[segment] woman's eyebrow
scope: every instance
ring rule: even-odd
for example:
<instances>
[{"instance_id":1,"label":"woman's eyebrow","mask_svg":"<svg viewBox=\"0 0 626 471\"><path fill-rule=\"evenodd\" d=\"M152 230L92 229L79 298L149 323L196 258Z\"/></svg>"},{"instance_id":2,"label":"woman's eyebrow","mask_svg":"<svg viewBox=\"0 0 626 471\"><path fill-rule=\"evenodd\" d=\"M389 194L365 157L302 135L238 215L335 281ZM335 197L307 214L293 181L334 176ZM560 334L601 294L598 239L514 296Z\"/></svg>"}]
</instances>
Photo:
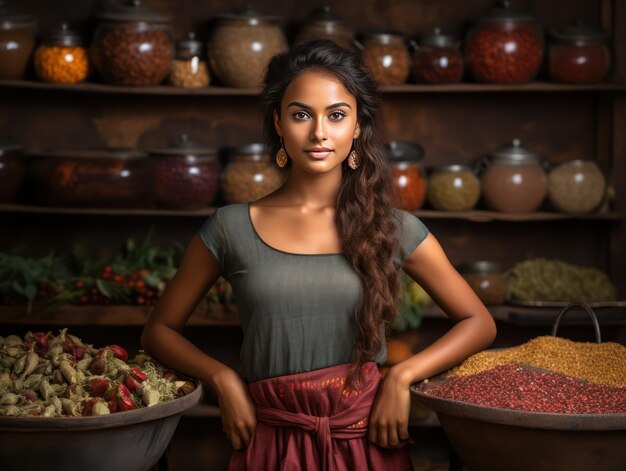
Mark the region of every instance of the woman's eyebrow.
<instances>
[{"instance_id":1,"label":"woman's eyebrow","mask_svg":"<svg viewBox=\"0 0 626 471\"><path fill-rule=\"evenodd\" d=\"M293 101L287 105L287 108L294 106L306 109L311 109L311 106L308 105L304 103L296 101ZM340 102L328 106L324 109L328 110L337 108L342 107L347 107L351 109L352 109L350 105L344 102Z\"/></svg>"}]
</instances>

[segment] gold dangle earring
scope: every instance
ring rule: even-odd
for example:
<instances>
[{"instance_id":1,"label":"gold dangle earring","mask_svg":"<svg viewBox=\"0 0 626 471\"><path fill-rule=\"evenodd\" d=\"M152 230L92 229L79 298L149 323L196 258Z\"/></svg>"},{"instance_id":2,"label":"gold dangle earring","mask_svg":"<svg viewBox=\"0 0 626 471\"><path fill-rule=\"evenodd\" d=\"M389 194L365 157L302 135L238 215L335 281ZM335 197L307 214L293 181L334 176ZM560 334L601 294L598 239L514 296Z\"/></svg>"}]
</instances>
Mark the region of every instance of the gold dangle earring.
<instances>
[{"instance_id":1,"label":"gold dangle earring","mask_svg":"<svg viewBox=\"0 0 626 471\"><path fill-rule=\"evenodd\" d=\"M284 148L284 145L282 137L280 139L281 146L279 150L277 151L276 156L276 162L278 166L282 168L286 166L288 159L288 158L287 154Z\"/></svg>"},{"instance_id":2,"label":"gold dangle earring","mask_svg":"<svg viewBox=\"0 0 626 471\"><path fill-rule=\"evenodd\" d=\"M348 159L348 165L352 170L356 170L359 166L360 162L360 159L355 149L356 147L356 140L354 140L353 145L353 149L350 153Z\"/></svg>"}]
</instances>

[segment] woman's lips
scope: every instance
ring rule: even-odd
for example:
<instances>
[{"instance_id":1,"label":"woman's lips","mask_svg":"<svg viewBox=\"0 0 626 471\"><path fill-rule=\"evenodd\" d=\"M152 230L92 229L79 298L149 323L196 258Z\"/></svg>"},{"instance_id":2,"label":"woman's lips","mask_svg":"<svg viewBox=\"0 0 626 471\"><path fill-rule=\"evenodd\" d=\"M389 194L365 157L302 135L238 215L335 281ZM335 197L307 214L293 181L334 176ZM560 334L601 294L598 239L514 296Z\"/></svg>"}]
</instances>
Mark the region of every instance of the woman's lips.
<instances>
[{"instance_id":1,"label":"woman's lips","mask_svg":"<svg viewBox=\"0 0 626 471\"><path fill-rule=\"evenodd\" d=\"M332 151L306 151L309 155L315 159L323 159L332 153Z\"/></svg>"}]
</instances>

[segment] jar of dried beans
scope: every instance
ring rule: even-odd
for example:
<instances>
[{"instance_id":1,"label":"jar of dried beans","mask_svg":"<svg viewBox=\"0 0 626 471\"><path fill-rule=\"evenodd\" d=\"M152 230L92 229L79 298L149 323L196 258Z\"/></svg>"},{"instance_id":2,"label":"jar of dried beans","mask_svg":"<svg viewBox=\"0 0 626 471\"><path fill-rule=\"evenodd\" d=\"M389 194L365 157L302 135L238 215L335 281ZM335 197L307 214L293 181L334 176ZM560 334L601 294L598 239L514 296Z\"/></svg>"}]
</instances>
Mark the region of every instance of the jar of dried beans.
<instances>
[{"instance_id":1,"label":"jar of dried beans","mask_svg":"<svg viewBox=\"0 0 626 471\"><path fill-rule=\"evenodd\" d=\"M265 70L272 56L288 49L287 41L282 30L277 24L277 18L268 16L262 16L248 8L242 12L222 16L218 18L218 22L208 44L208 52L211 69L222 84L234 87L259 87L262 83Z\"/></svg>"},{"instance_id":2,"label":"jar of dried beans","mask_svg":"<svg viewBox=\"0 0 626 471\"><path fill-rule=\"evenodd\" d=\"M413 211L419 209L422 205L424 201L426 192L426 180L424 171L422 165L424 154L423 148L418 144L410 142L398 141L391 141L388 145L392 166L394 189L394 207L408 211Z\"/></svg>"},{"instance_id":3,"label":"jar of dried beans","mask_svg":"<svg viewBox=\"0 0 626 471\"><path fill-rule=\"evenodd\" d=\"M94 35L92 47L92 59L98 72L106 82L117 85L128 85L147 86L160 84L170 73L174 48L168 18L141 6L140 0L133 0L130 5L117 5L97 15L100 21Z\"/></svg>"},{"instance_id":4,"label":"jar of dried beans","mask_svg":"<svg viewBox=\"0 0 626 471\"><path fill-rule=\"evenodd\" d=\"M35 44L35 35L37 27L37 23L34 17L19 14L12 12L5 8L0 3L0 79L21 79L26 73Z\"/></svg>"},{"instance_id":5,"label":"jar of dried beans","mask_svg":"<svg viewBox=\"0 0 626 471\"><path fill-rule=\"evenodd\" d=\"M295 43L316 39L328 39L332 40L340 46L348 49L353 46L354 33L347 23L341 18L333 14L330 10L330 6L325 6L321 9L314 10L304 22L300 31L295 39Z\"/></svg>"},{"instance_id":6,"label":"jar of dried beans","mask_svg":"<svg viewBox=\"0 0 626 471\"><path fill-rule=\"evenodd\" d=\"M210 206L214 201L219 190L219 181L221 168L215 149L206 147L189 140L187 135L183 134L167 148L151 150L148 155L155 160L153 167L153 183L155 202L159 207L170 209L198 209Z\"/></svg>"},{"instance_id":7,"label":"jar of dried beans","mask_svg":"<svg viewBox=\"0 0 626 471\"><path fill-rule=\"evenodd\" d=\"M479 179L469 167L465 165L448 165L450 166L437 167L433 169L428 181L427 197L430 204L434 209L442 211L464 211L471 210L475 206L479 199L481 194L481 187Z\"/></svg>"},{"instance_id":8,"label":"jar of dried beans","mask_svg":"<svg viewBox=\"0 0 626 471\"><path fill-rule=\"evenodd\" d=\"M465 52L468 68L476 81L485 83L508 84L517 84L532 81L535 77L541 65L544 48L543 32L533 18L526 14L512 11L509 7L509 1L503 1L500 5L488 10L486 14L477 19L467 34L465 48Z\"/></svg>"},{"instance_id":9,"label":"jar of dried beans","mask_svg":"<svg viewBox=\"0 0 626 471\"><path fill-rule=\"evenodd\" d=\"M210 77L207 63L204 57L203 44L195 39L195 33L189 32L187 40L176 43L176 53L169 79L172 85L187 88L196 88L208 86L210 81Z\"/></svg>"},{"instance_id":10,"label":"jar of dried beans","mask_svg":"<svg viewBox=\"0 0 626 471\"><path fill-rule=\"evenodd\" d=\"M512 147L507 147L493 153L481 178L482 191L486 205L491 209L504 212L525 212L537 210L542 203L547 193L547 177L539 157L533 153L521 147L520 140L514 139Z\"/></svg>"},{"instance_id":11,"label":"jar of dried beans","mask_svg":"<svg viewBox=\"0 0 626 471\"><path fill-rule=\"evenodd\" d=\"M88 54L79 35L68 29L68 24L62 23L60 28L54 31L45 38L43 43L37 48L34 58L34 65L37 76L43 81L54 83L62 83L71 84L80 82L86 79L89 73L89 61Z\"/></svg>"},{"instance_id":12,"label":"jar of dried beans","mask_svg":"<svg viewBox=\"0 0 626 471\"><path fill-rule=\"evenodd\" d=\"M222 176L222 194L226 203L241 203L254 201L272 192L282 186L287 175L287 171L276 166L263 144L255 143L232 148Z\"/></svg>"},{"instance_id":13,"label":"jar of dried beans","mask_svg":"<svg viewBox=\"0 0 626 471\"><path fill-rule=\"evenodd\" d=\"M568 83L583 84L599 82L605 78L610 68L611 60L608 42L608 35L601 30L580 24L562 27L551 32L551 42L548 55L550 76L554 80Z\"/></svg>"},{"instance_id":14,"label":"jar of dried beans","mask_svg":"<svg viewBox=\"0 0 626 471\"><path fill-rule=\"evenodd\" d=\"M487 305L499 305L504 303L506 299L506 286L502 269L498 263L487 261L476 261L463 264L458 267L459 272L474 291L482 302Z\"/></svg>"},{"instance_id":15,"label":"jar of dried beans","mask_svg":"<svg viewBox=\"0 0 626 471\"><path fill-rule=\"evenodd\" d=\"M0 203L12 203L15 199L20 186L26 171L26 163L22 154L22 146L11 142L0 141Z\"/></svg>"},{"instance_id":16,"label":"jar of dried beans","mask_svg":"<svg viewBox=\"0 0 626 471\"><path fill-rule=\"evenodd\" d=\"M421 39L418 43L412 42L414 49L412 53L412 77L414 81L422 83L439 84L453 83L460 82L463 76L464 70L464 60L458 43L453 37L441 34L440 28L435 28L434 33Z\"/></svg>"},{"instance_id":17,"label":"jar of dried beans","mask_svg":"<svg viewBox=\"0 0 626 471\"><path fill-rule=\"evenodd\" d=\"M374 78L379 85L395 85L405 83L409 75L410 69L410 59L409 52L404 42L402 33L395 31L374 31L364 35L362 43L360 46L363 50L364 62L371 72Z\"/></svg>"},{"instance_id":18,"label":"jar of dried beans","mask_svg":"<svg viewBox=\"0 0 626 471\"><path fill-rule=\"evenodd\" d=\"M548 199L557 210L570 213L586 213L597 209L605 196L606 181L603 173L594 161L577 160L561 163L550 171L548 177Z\"/></svg>"}]
</instances>

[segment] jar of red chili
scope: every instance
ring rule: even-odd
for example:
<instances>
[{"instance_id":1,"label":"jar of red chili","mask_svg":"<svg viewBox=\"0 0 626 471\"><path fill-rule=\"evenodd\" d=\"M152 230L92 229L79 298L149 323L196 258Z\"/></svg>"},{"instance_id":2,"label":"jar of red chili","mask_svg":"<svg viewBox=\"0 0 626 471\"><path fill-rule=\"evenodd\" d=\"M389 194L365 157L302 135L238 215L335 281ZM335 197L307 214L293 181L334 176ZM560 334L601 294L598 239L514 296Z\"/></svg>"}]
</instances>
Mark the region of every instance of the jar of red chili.
<instances>
[{"instance_id":1,"label":"jar of red chili","mask_svg":"<svg viewBox=\"0 0 626 471\"><path fill-rule=\"evenodd\" d=\"M608 40L608 35L601 30L583 25L579 23L577 24L556 29L551 32L551 42L548 55L550 76L554 80L569 83L583 84L599 82L605 78L609 70L611 62Z\"/></svg>"},{"instance_id":2,"label":"jar of red chili","mask_svg":"<svg viewBox=\"0 0 626 471\"><path fill-rule=\"evenodd\" d=\"M393 207L409 211L413 211L419 209L422 205L424 201L426 193L426 179L422 164L424 153L423 149L419 144L410 142L400 141L390 141L388 144L392 164L393 180L395 189Z\"/></svg>"},{"instance_id":3,"label":"jar of red chili","mask_svg":"<svg viewBox=\"0 0 626 471\"><path fill-rule=\"evenodd\" d=\"M460 82L463 76L464 69L463 58L458 42L453 37L442 34L440 28L435 28L432 35L423 37L419 43L412 42L411 44L414 48L412 55L412 67L411 71L413 80L417 82L435 84L443 84Z\"/></svg>"},{"instance_id":4,"label":"jar of red chili","mask_svg":"<svg viewBox=\"0 0 626 471\"><path fill-rule=\"evenodd\" d=\"M219 181L221 168L215 149L206 147L189 140L188 135L184 134L168 148L149 151L150 156L156 159L153 171L154 177L153 181L155 202L159 207L171 209L198 209L210 206L214 201L219 189Z\"/></svg>"},{"instance_id":5,"label":"jar of red chili","mask_svg":"<svg viewBox=\"0 0 626 471\"><path fill-rule=\"evenodd\" d=\"M397 31L375 31L364 34L362 44L355 43L363 49L364 62L371 72L376 82L380 85L395 85L405 83L409 75L410 69L410 59L409 52L405 44L402 33Z\"/></svg>"},{"instance_id":6,"label":"jar of red chili","mask_svg":"<svg viewBox=\"0 0 626 471\"><path fill-rule=\"evenodd\" d=\"M468 68L476 81L486 83L509 84L517 84L532 81L535 77L541 65L544 48L544 39L542 31L534 19L529 15L510 10L509 1L503 1L497 6L487 10L486 14L477 19L467 34L465 52Z\"/></svg>"},{"instance_id":7,"label":"jar of red chili","mask_svg":"<svg viewBox=\"0 0 626 471\"><path fill-rule=\"evenodd\" d=\"M513 146L504 148L493 153L488 165L481 178L482 193L486 204L490 209L505 212L526 212L538 209L547 194L548 184L548 179L540 160L537 155L521 147L519 139L513 139Z\"/></svg>"}]
</instances>

